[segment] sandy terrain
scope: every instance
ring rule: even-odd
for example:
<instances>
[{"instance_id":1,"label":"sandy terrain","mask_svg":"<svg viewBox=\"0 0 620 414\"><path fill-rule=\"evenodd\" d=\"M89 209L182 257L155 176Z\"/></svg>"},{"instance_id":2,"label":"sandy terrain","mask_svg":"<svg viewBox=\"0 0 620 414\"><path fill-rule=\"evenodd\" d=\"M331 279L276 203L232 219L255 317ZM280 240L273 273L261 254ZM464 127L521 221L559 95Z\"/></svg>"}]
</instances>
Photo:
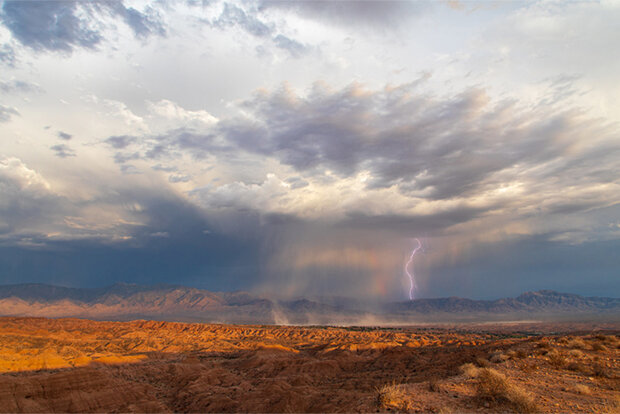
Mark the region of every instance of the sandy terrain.
<instances>
[{"instance_id":1,"label":"sandy terrain","mask_svg":"<svg viewBox=\"0 0 620 414\"><path fill-rule=\"evenodd\" d=\"M620 412L620 346L618 326L611 324L536 324L468 325L395 329L311 327L239 326L139 321L131 322L98 322L74 319L0 318L0 412L376 412L393 411L426 412Z\"/></svg>"}]
</instances>

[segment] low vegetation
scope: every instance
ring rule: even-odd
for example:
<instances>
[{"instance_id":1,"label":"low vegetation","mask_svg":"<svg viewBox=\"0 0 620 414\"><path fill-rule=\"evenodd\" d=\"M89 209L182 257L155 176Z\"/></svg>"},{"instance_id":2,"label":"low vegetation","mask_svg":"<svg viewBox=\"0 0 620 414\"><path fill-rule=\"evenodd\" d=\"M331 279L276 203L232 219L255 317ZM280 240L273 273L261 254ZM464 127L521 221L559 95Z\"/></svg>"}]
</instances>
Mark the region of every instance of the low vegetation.
<instances>
[{"instance_id":1,"label":"low vegetation","mask_svg":"<svg viewBox=\"0 0 620 414\"><path fill-rule=\"evenodd\" d=\"M501 406L510 406L519 412L526 413L532 413L537 412L537 407L532 396L517 386L510 383L504 375L491 368L481 368L478 372L477 379L476 396L482 400L489 401Z\"/></svg>"},{"instance_id":2,"label":"low vegetation","mask_svg":"<svg viewBox=\"0 0 620 414\"><path fill-rule=\"evenodd\" d=\"M614 344L620 342L620 341L617 336L611 335L598 334L593 337L593 339L603 342Z\"/></svg>"},{"instance_id":3,"label":"low vegetation","mask_svg":"<svg viewBox=\"0 0 620 414\"><path fill-rule=\"evenodd\" d=\"M487 367L491 366L490 361L484 358L482 358L480 357L476 359L476 364L480 367Z\"/></svg>"},{"instance_id":4,"label":"low vegetation","mask_svg":"<svg viewBox=\"0 0 620 414\"><path fill-rule=\"evenodd\" d=\"M567 363L566 357L560 352L556 350L551 350L547 355L548 360L550 365L554 367L554 368L561 369L565 367Z\"/></svg>"},{"instance_id":5,"label":"low vegetation","mask_svg":"<svg viewBox=\"0 0 620 414\"><path fill-rule=\"evenodd\" d=\"M461 373L467 377L468 378L476 378L480 369L473 364L471 363L465 363L467 364L463 364L460 368Z\"/></svg>"},{"instance_id":6,"label":"low vegetation","mask_svg":"<svg viewBox=\"0 0 620 414\"><path fill-rule=\"evenodd\" d=\"M493 363L500 363L504 362L509 359L508 355L505 354L501 352L495 352L490 356L489 361Z\"/></svg>"},{"instance_id":7,"label":"low vegetation","mask_svg":"<svg viewBox=\"0 0 620 414\"><path fill-rule=\"evenodd\" d=\"M596 342L592 344L592 350L595 351L599 352L603 351L607 351L607 347L601 343L600 342Z\"/></svg>"},{"instance_id":8,"label":"low vegetation","mask_svg":"<svg viewBox=\"0 0 620 414\"><path fill-rule=\"evenodd\" d=\"M567 370L577 372L585 373L588 371L586 366L584 364L577 362L570 362L566 367Z\"/></svg>"},{"instance_id":9,"label":"low vegetation","mask_svg":"<svg viewBox=\"0 0 620 414\"><path fill-rule=\"evenodd\" d=\"M597 363L592 365L592 375L596 377L603 378L611 378L611 375L608 369L603 365L599 363Z\"/></svg>"},{"instance_id":10,"label":"low vegetation","mask_svg":"<svg viewBox=\"0 0 620 414\"><path fill-rule=\"evenodd\" d=\"M403 384L392 383L392 384L385 385L378 390L378 401L380 406L387 409L408 410L409 406L408 396Z\"/></svg>"},{"instance_id":11,"label":"low vegetation","mask_svg":"<svg viewBox=\"0 0 620 414\"><path fill-rule=\"evenodd\" d=\"M584 353L581 350L577 349L572 349L568 352L569 356L577 358L582 358L584 357Z\"/></svg>"},{"instance_id":12,"label":"low vegetation","mask_svg":"<svg viewBox=\"0 0 620 414\"><path fill-rule=\"evenodd\" d=\"M522 359L527 358L528 355L526 351L522 349L518 349L518 350L509 351L508 355L509 355L510 358L515 359Z\"/></svg>"},{"instance_id":13,"label":"low vegetation","mask_svg":"<svg viewBox=\"0 0 620 414\"><path fill-rule=\"evenodd\" d=\"M591 389L587 386L583 384L576 384L574 388L576 393L584 395L588 395L591 394Z\"/></svg>"},{"instance_id":14,"label":"low vegetation","mask_svg":"<svg viewBox=\"0 0 620 414\"><path fill-rule=\"evenodd\" d=\"M573 338L567 343L567 347L571 348L572 349L587 349L588 347L584 340L580 338Z\"/></svg>"},{"instance_id":15,"label":"low vegetation","mask_svg":"<svg viewBox=\"0 0 620 414\"><path fill-rule=\"evenodd\" d=\"M437 378L433 377L428 382L428 387L429 391L434 392L441 392L441 388L439 382Z\"/></svg>"}]
</instances>

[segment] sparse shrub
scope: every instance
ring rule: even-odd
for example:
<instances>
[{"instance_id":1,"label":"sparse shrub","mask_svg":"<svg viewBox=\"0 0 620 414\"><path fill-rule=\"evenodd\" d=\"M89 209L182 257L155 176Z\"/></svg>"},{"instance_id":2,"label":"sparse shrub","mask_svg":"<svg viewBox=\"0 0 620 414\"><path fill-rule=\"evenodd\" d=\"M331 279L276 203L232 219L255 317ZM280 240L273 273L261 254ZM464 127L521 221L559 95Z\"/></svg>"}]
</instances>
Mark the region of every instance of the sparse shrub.
<instances>
[{"instance_id":1,"label":"sparse shrub","mask_svg":"<svg viewBox=\"0 0 620 414\"><path fill-rule=\"evenodd\" d=\"M548 341L540 341L536 346L536 347L539 351L540 356L541 355L546 355L554 349Z\"/></svg>"},{"instance_id":2,"label":"sparse shrub","mask_svg":"<svg viewBox=\"0 0 620 414\"><path fill-rule=\"evenodd\" d=\"M476 378L480 369L481 368L477 368L474 364L470 363L466 363L466 364L461 365L459 369L466 377L471 378Z\"/></svg>"},{"instance_id":3,"label":"sparse shrub","mask_svg":"<svg viewBox=\"0 0 620 414\"><path fill-rule=\"evenodd\" d=\"M593 338L601 342L614 343L618 342L618 338L614 335L610 335L598 334L593 337Z\"/></svg>"},{"instance_id":4,"label":"sparse shrub","mask_svg":"<svg viewBox=\"0 0 620 414\"><path fill-rule=\"evenodd\" d=\"M583 384L576 384L574 388L575 390L578 394L587 395L591 394L591 391L589 387Z\"/></svg>"},{"instance_id":5,"label":"sparse shrub","mask_svg":"<svg viewBox=\"0 0 620 414\"><path fill-rule=\"evenodd\" d=\"M510 383L505 376L493 369L489 368L480 368L478 375L478 381L476 391L477 397L483 400L489 400L499 404L511 405L515 409L520 412L527 413L537 412L537 407L532 397L520 388Z\"/></svg>"},{"instance_id":6,"label":"sparse shrub","mask_svg":"<svg viewBox=\"0 0 620 414\"><path fill-rule=\"evenodd\" d=\"M601 343L600 342L596 342L592 344L592 350L597 351L607 351L607 347Z\"/></svg>"},{"instance_id":7,"label":"sparse shrub","mask_svg":"<svg viewBox=\"0 0 620 414\"><path fill-rule=\"evenodd\" d=\"M428 382L428 387L431 392L440 392L441 390L441 388L439 382L437 378L431 378Z\"/></svg>"},{"instance_id":8,"label":"sparse shrub","mask_svg":"<svg viewBox=\"0 0 620 414\"><path fill-rule=\"evenodd\" d=\"M508 361L508 356L501 352L496 352L492 354L489 359L491 363L501 363L506 361L507 359Z\"/></svg>"},{"instance_id":9,"label":"sparse shrub","mask_svg":"<svg viewBox=\"0 0 620 414\"><path fill-rule=\"evenodd\" d=\"M409 409L410 404L408 400L407 395L404 389L402 384L393 383L389 385L385 385L380 389L378 391L378 401L380 406L387 408L394 408L405 411Z\"/></svg>"},{"instance_id":10,"label":"sparse shrub","mask_svg":"<svg viewBox=\"0 0 620 414\"><path fill-rule=\"evenodd\" d=\"M568 353L571 357L580 358L584 357L584 353L581 350L577 349L571 349Z\"/></svg>"},{"instance_id":11,"label":"sparse shrub","mask_svg":"<svg viewBox=\"0 0 620 414\"><path fill-rule=\"evenodd\" d=\"M486 359L481 357L478 357L476 360L476 364L480 367L488 367L490 366L490 362Z\"/></svg>"},{"instance_id":12,"label":"sparse shrub","mask_svg":"<svg viewBox=\"0 0 620 414\"><path fill-rule=\"evenodd\" d=\"M506 391L509 387L506 377L502 374L491 368L481 368L478 373L477 396L481 398L495 400L506 395Z\"/></svg>"},{"instance_id":13,"label":"sparse shrub","mask_svg":"<svg viewBox=\"0 0 620 414\"><path fill-rule=\"evenodd\" d=\"M620 412L620 396L615 395L611 398L604 401L604 406L602 410L599 412L606 413L616 413Z\"/></svg>"},{"instance_id":14,"label":"sparse shrub","mask_svg":"<svg viewBox=\"0 0 620 414\"><path fill-rule=\"evenodd\" d=\"M550 365L556 368L561 368L565 366L567 362L565 356L556 350L553 350L546 355L548 356Z\"/></svg>"},{"instance_id":15,"label":"sparse shrub","mask_svg":"<svg viewBox=\"0 0 620 414\"><path fill-rule=\"evenodd\" d=\"M453 412L453 411L450 407L446 406L442 406L437 410L437 414L452 414Z\"/></svg>"},{"instance_id":16,"label":"sparse shrub","mask_svg":"<svg viewBox=\"0 0 620 414\"><path fill-rule=\"evenodd\" d=\"M527 364L527 363L523 365L521 369L525 372L534 372L538 370L539 369L539 365L537 363Z\"/></svg>"},{"instance_id":17,"label":"sparse shrub","mask_svg":"<svg viewBox=\"0 0 620 414\"><path fill-rule=\"evenodd\" d=\"M527 352L524 351L526 350L518 349L514 354L514 358L523 359L527 357L528 356Z\"/></svg>"},{"instance_id":18,"label":"sparse shrub","mask_svg":"<svg viewBox=\"0 0 620 414\"><path fill-rule=\"evenodd\" d=\"M567 343L567 347L574 349L587 349L587 344L580 338L575 338L571 340Z\"/></svg>"},{"instance_id":19,"label":"sparse shrub","mask_svg":"<svg viewBox=\"0 0 620 414\"><path fill-rule=\"evenodd\" d=\"M587 371L586 366L580 363L576 362L570 362L566 367L566 369L571 371L578 372L582 372L582 373Z\"/></svg>"},{"instance_id":20,"label":"sparse shrub","mask_svg":"<svg viewBox=\"0 0 620 414\"><path fill-rule=\"evenodd\" d=\"M606 367L601 364L592 364L592 375L596 377L603 378L610 378L611 376L609 371Z\"/></svg>"}]
</instances>

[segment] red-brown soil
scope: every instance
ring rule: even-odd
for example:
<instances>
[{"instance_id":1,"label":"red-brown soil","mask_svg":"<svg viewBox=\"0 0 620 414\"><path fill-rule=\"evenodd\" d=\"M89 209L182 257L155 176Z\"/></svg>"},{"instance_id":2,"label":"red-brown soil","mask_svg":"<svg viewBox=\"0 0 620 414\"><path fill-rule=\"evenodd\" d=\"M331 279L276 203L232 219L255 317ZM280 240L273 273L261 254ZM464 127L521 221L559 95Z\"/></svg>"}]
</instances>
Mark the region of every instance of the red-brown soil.
<instances>
[{"instance_id":1,"label":"red-brown soil","mask_svg":"<svg viewBox=\"0 0 620 414\"><path fill-rule=\"evenodd\" d=\"M612 325L523 325L418 327L395 329L316 327L239 326L140 321L128 322L98 322L74 319L0 318L0 404L1 412L375 412L379 411L470 412L519 411L518 406L501 398L483 397L476 393L480 378L463 373L462 365L487 366L505 375L507 382L532 397L538 412L620 412L620 354L617 328ZM383 398L389 389L399 391L393 399ZM553 334L549 332L568 329L573 333ZM605 335L591 333L604 328ZM547 332L533 336L527 332Z\"/></svg>"}]
</instances>

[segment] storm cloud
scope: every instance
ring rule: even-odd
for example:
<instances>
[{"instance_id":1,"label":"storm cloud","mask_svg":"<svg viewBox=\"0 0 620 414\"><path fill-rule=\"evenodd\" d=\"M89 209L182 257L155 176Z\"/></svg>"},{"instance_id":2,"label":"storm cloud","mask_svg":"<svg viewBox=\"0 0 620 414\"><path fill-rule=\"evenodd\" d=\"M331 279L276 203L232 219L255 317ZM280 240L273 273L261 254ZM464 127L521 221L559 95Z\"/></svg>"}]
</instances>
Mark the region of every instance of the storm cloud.
<instances>
[{"instance_id":1,"label":"storm cloud","mask_svg":"<svg viewBox=\"0 0 620 414\"><path fill-rule=\"evenodd\" d=\"M250 3L245 4L246 8L245 10L237 5L229 2L224 2L222 6L222 10L219 16L209 23L213 26L223 30L230 28L238 28L254 37L269 40L278 48L287 51L293 57L297 58L308 52L310 48L298 41L278 32L278 25L266 19L261 13L259 8L255 7ZM263 50L259 45L258 50Z\"/></svg>"},{"instance_id":2,"label":"storm cloud","mask_svg":"<svg viewBox=\"0 0 620 414\"><path fill-rule=\"evenodd\" d=\"M1 105L0 106L0 122L5 122L10 120L12 116L16 116L20 113L14 108Z\"/></svg>"},{"instance_id":3,"label":"storm cloud","mask_svg":"<svg viewBox=\"0 0 620 414\"><path fill-rule=\"evenodd\" d=\"M517 208L544 193L545 211L559 211L566 208L585 209L604 206L615 200L615 195L595 190L605 185L616 187L619 181L613 171L619 167L620 151L618 128L610 123L602 123L581 112L570 108L557 109L545 107L525 108L512 100L492 102L482 89L470 89L451 97L438 97L418 92L415 85L405 85L373 91L356 83L340 90L332 90L323 85L316 85L307 96L302 96L286 87L270 92L257 93L253 98L238 103L245 115L224 119L202 131L174 130L162 135L140 138L141 152L119 152L114 156L119 162L140 157L148 159L174 159L176 154L187 153L198 160L212 156L219 160L241 152L267 157L292 168L305 180L328 180L330 173L343 180L364 174L364 191L393 188L412 202L457 200L454 204L465 206L476 197L488 196L489 204L484 207L478 205L474 210L486 209L490 211L508 205ZM124 149L126 138L112 137L107 140L117 148ZM368 214L360 207L347 212L358 215ZM591 137L597 137L596 145L581 145ZM239 197L245 186L237 183ZM568 186L574 190L569 194L562 191ZM586 192L590 201L582 203ZM495 202L489 196L497 192ZM511 197L509 188L516 191Z\"/></svg>"},{"instance_id":4,"label":"storm cloud","mask_svg":"<svg viewBox=\"0 0 620 414\"><path fill-rule=\"evenodd\" d=\"M101 15L102 11L115 16L121 17L137 36L143 37L152 34L164 35L165 30L161 22L157 21L155 15L149 16L133 8L126 8L121 1L88 2L72 1L29 1L25 2L8 0L3 2L2 8L1 21L22 44L36 50L44 50L70 52L77 48L95 49L104 39Z\"/></svg>"},{"instance_id":5,"label":"storm cloud","mask_svg":"<svg viewBox=\"0 0 620 414\"><path fill-rule=\"evenodd\" d=\"M60 158L74 157L76 154L68 145L64 144L58 144L50 147L50 149L54 151L56 156Z\"/></svg>"},{"instance_id":6,"label":"storm cloud","mask_svg":"<svg viewBox=\"0 0 620 414\"><path fill-rule=\"evenodd\" d=\"M344 2L323 2L301 1L293 2L281 0L261 0L260 9L267 10L274 8L291 11L305 18L314 19L330 23L351 25L383 29L392 28L396 25L402 23L412 16L420 15L429 5L423 2L415 2L403 0L356 0Z\"/></svg>"},{"instance_id":7,"label":"storm cloud","mask_svg":"<svg viewBox=\"0 0 620 414\"><path fill-rule=\"evenodd\" d=\"M491 7L403 1L299 2L262 1L234 2L216 0L208 2L139 3L116 1L4 1L0 13L0 60L4 71L0 83L0 283L31 281L95 287L114 281L183 284L215 290L245 289L279 296L338 295L380 300L405 299L407 290L402 267L417 237L425 247L415 262L420 297L452 295L500 297L543 288L586 294L619 293L615 250L620 239L620 135L617 74L620 70L616 40L619 9L614 3L499 3Z\"/></svg>"}]
</instances>

